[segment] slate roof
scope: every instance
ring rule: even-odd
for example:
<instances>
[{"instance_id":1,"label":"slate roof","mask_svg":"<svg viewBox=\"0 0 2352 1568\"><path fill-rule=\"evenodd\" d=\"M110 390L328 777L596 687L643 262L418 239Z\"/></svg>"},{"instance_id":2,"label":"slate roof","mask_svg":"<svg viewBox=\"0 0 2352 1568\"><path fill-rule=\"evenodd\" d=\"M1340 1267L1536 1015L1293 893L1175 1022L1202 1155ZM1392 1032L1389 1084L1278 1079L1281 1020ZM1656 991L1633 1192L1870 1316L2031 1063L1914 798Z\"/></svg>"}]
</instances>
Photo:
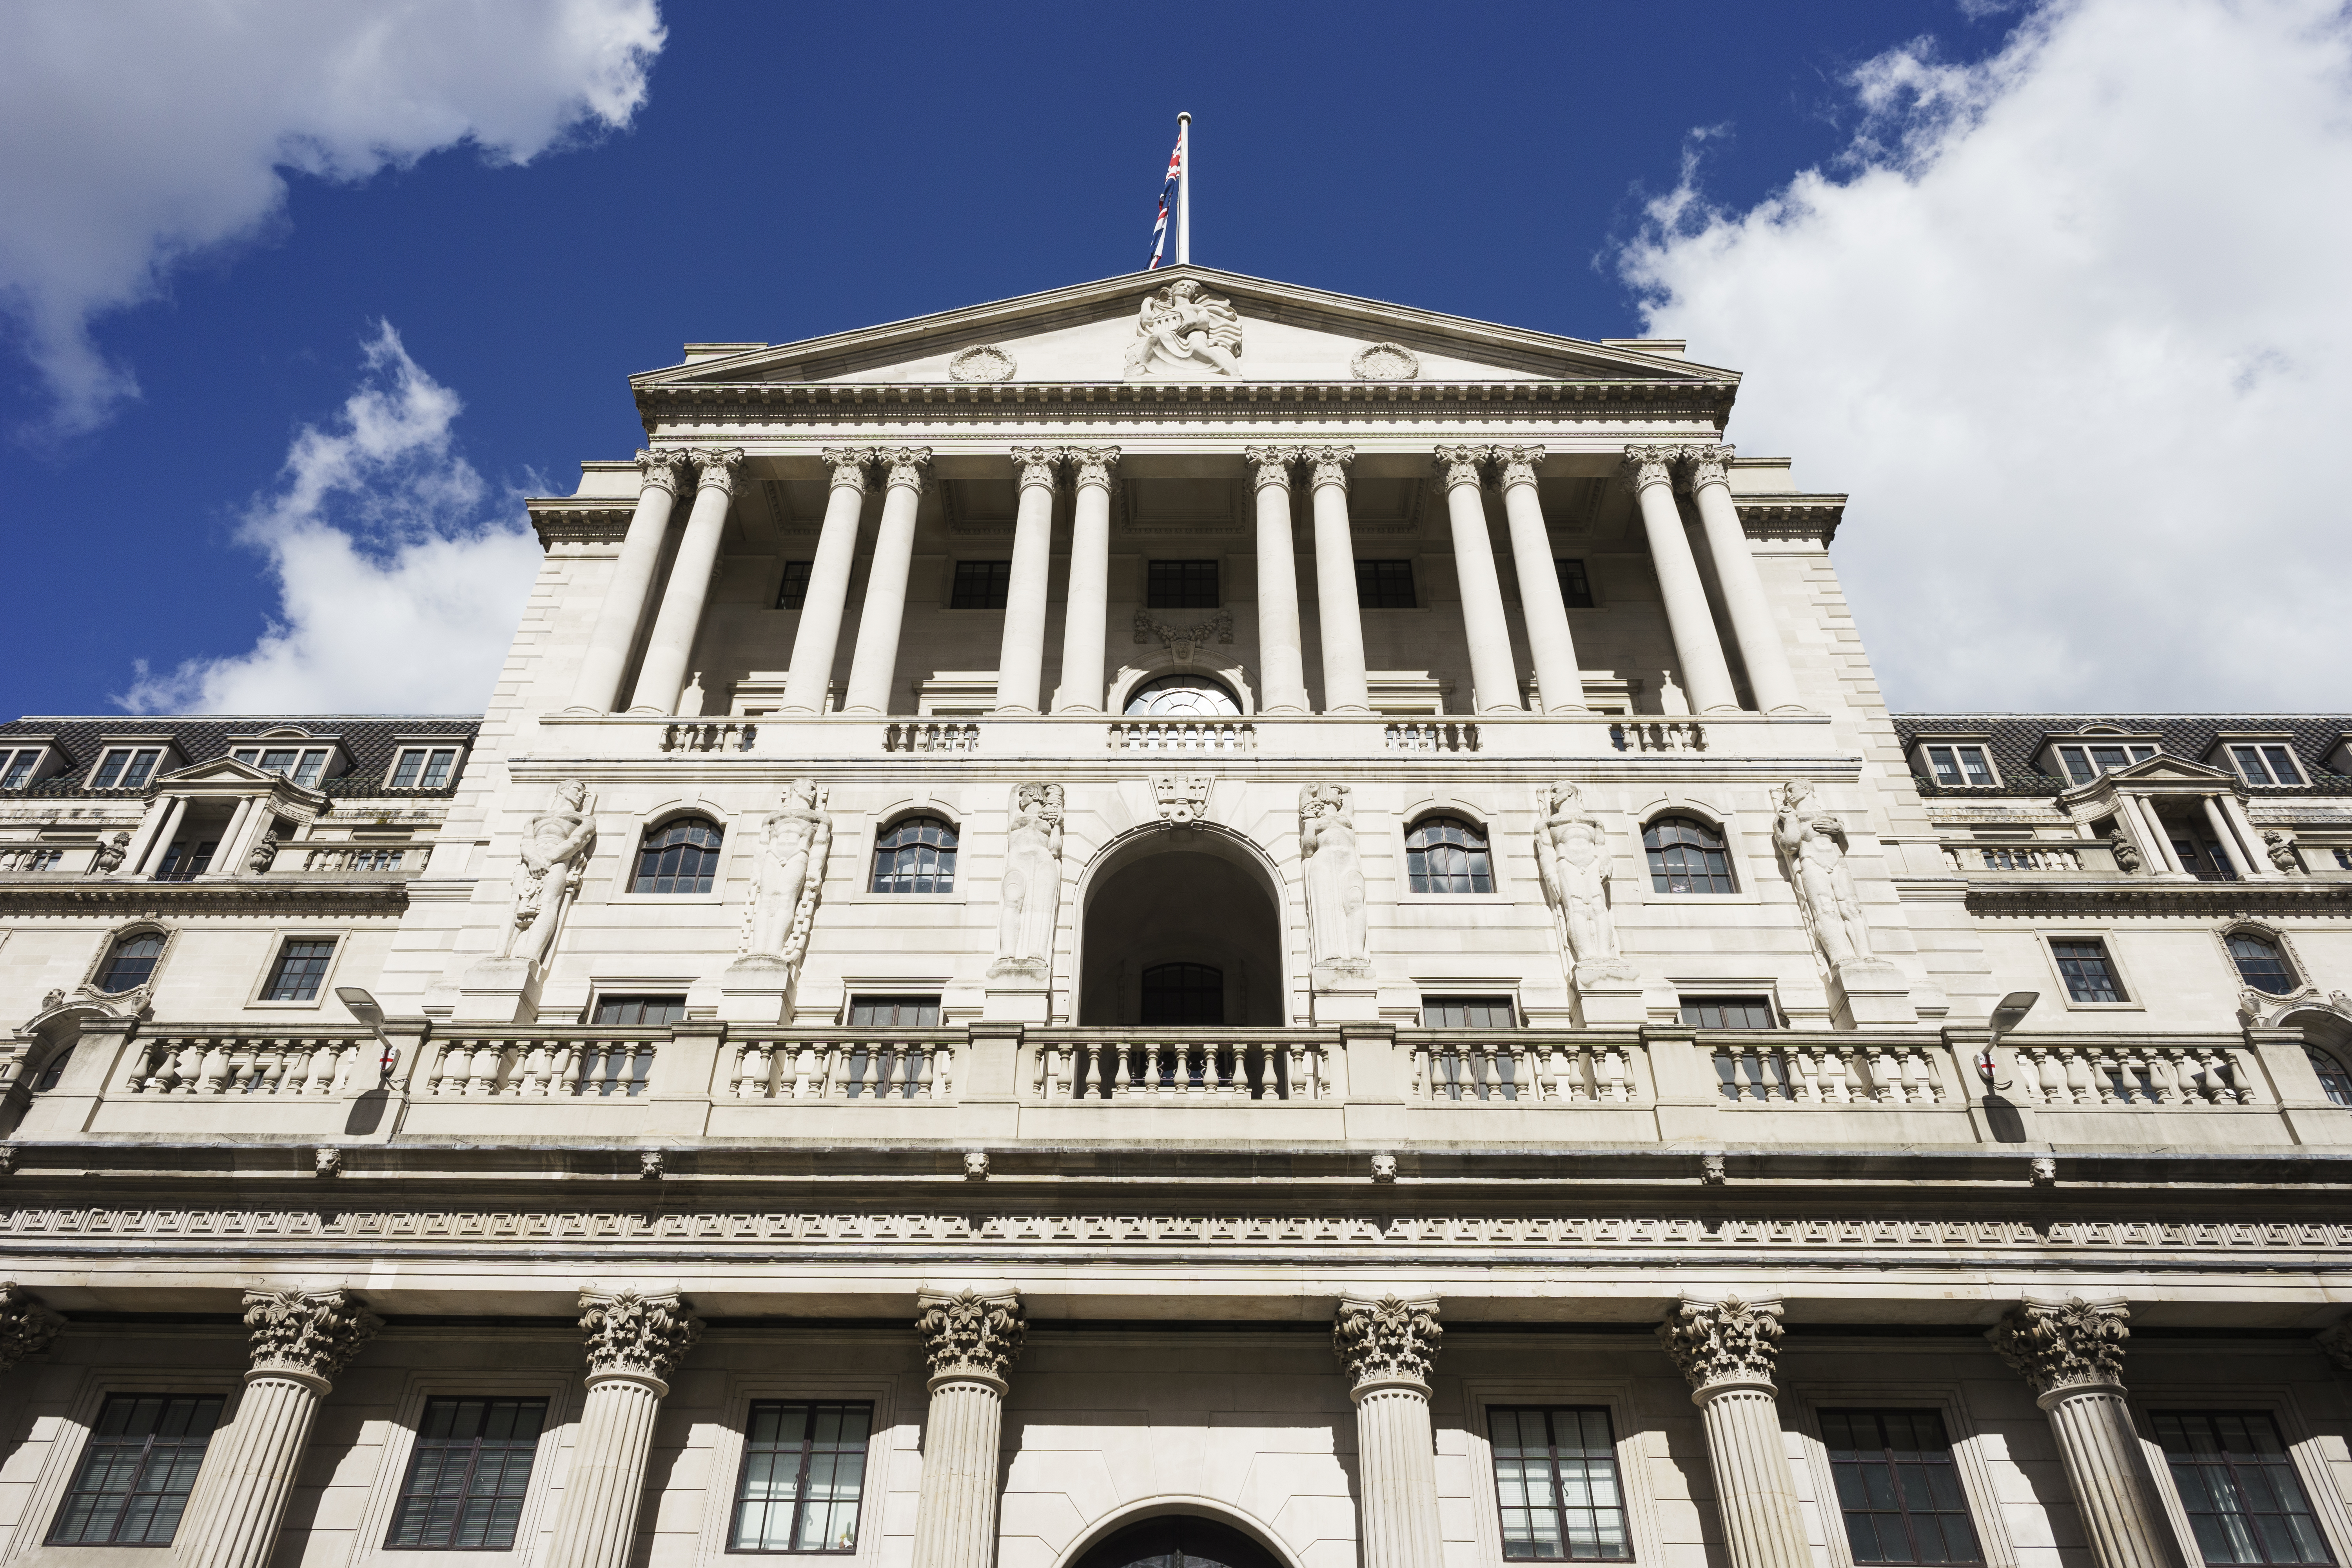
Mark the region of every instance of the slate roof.
<instances>
[{"instance_id":1,"label":"slate roof","mask_svg":"<svg viewBox=\"0 0 2352 1568\"><path fill-rule=\"evenodd\" d=\"M183 759L174 767L194 765L227 756L232 735L252 735L279 728L300 728L318 739L339 739L348 760L345 772L321 781L319 789L331 798L449 798L461 773L439 789L393 789L388 781L401 737L453 737L470 743L479 730L479 718L445 715L404 716L276 715L190 718L110 716L27 716L0 726L0 750L22 736L48 736L65 754L69 767L16 790L0 791L0 801L68 797L110 799L138 798L153 788L96 790L86 787L90 767L108 744L101 737L173 737Z\"/></svg>"},{"instance_id":2,"label":"slate roof","mask_svg":"<svg viewBox=\"0 0 2352 1568\"><path fill-rule=\"evenodd\" d=\"M2163 755L2204 763L2218 736L2226 732L2287 735L2309 783L2302 786L2252 786L2261 795L2284 796L2352 795L2352 777L2327 771L2324 763L2342 736L2352 731L2352 714L2062 714L1941 713L1891 716L1907 752L1916 737L1957 734L1982 735L2002 782L1991 788L1948 787L1924 777L1916 782L1923 796L1993 797L2054 795L2072 786L2071 782L2039 771L2040 754L2047 737L2065 735L2095 725L2159 736Z\"/></svg>"}]
</instances>

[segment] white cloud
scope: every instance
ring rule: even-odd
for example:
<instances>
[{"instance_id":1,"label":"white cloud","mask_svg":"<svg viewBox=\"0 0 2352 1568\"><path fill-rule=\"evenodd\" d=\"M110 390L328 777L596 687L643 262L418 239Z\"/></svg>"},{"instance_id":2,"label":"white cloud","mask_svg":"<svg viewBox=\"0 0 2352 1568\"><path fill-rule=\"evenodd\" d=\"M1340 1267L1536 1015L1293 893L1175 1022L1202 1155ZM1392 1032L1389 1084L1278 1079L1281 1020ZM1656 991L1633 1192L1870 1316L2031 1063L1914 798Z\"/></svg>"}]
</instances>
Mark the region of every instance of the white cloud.
<instances>
[{"instance_id":1,"label":"white cloud","mask_svg":"<svg viewBox=\"0 0 2352 1568\"><path fill-rule=\"evenodd\" d=\"M469 142L489 161L522 163L579 136L625 126L646 96L646 71L665 39L654 0L512 0L454 5L439 0L110 0L95 5L16 0L0 5L8 42L0 58L0 306L55 398L52 425L63 433L89 429L137 385L129 367L108 361L89 334L92 318L155 295L175 261L262 232L284 207L283 169L348 182Z\"/></svg>"},{"instance_id":2,"label":"white cloud","mask_svg":"<svg viewBox=\"0 0 2352 1568\"><path fill-rule=\"evenodd\" d=\"M332 428L304 427L290 446L278 490L252 503L239 531L240 541L266 552L280 589L281 612L249 653L187 661L163 677L140 665L137 683L117 700L134 712L228 712L479 711L485 705L541 556L531 531L513 519L482 521L487 486L452 441L461 401L411 360L392 325L384 322L364 350L369 376L346 402Z\"/></svg>"},{"instance_id":3,"label":"white cloud","mask_svg":"<svg viewBox=\"0 0 2352 1568\"><path fill-rule=\"evenodd\" d=\"M1834 172L1810 170L1746 213L1713 211L1689 184L1653 206L1650 226L1618 259L1647 298L1649 331L1691 339L1693 355L1747 373L1731 434L1746 453L1793 456L1800 483L1853 494L1835 551L1880 675L1898 709L2257 710L2346 706L2343 586L2352 569L2340 443L2352 409L2352 18L2323 0L2084 0L2035 10L1993 59L1961 68L1915 47L1871 60L1850 81L1866 121Z\"/></svg>"}]
</instances>

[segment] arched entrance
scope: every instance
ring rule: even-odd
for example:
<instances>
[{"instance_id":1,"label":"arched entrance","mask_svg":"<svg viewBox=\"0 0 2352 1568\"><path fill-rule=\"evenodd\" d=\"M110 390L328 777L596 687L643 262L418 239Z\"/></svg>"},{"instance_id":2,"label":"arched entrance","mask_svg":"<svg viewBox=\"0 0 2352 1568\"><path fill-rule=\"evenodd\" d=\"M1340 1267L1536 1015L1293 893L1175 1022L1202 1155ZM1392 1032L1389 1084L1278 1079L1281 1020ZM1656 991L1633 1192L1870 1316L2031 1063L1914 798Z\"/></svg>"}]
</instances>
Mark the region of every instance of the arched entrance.
<instances>
[{"instance_id":1,"label":"arched entrance","mask_svg":"<svg viewBox=\"0 0 2352 1568\"><path fill-rule=\"evenodd\" d=\"M1248 847L1220 830L1198 826L1143 833L1112 850L1088 879L1082 928L1077 1022L1101 1026L1278 1026L1287 1022L1280 917L1272 879Z\"/></svg>"},{"instance_id":2,"label":"arched entrance","mask_svg":"<svg viewBox=\"0 0 2352 1568\"><path fill-rule=\"evenodd\" d=\"M1177 1514L1155 1517L1120 1530L1087 1552L1071 1568L1283 1568L1276 1558L1267 1548L1234 1528L1193 1515Z\"/></svg>"}]
</instances>

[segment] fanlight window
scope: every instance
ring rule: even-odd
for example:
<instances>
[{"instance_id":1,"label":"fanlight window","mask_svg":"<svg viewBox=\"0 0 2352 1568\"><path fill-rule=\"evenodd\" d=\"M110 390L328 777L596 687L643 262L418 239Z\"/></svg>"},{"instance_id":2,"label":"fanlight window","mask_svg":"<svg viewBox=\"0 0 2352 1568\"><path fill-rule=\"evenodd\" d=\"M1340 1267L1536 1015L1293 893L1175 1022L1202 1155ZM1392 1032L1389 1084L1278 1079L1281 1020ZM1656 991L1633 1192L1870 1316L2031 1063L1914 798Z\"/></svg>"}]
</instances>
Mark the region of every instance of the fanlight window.
<instances>
[{"instance_id":1,"label":"fanlight window","mask_svg":"<svg viewBox=\"0 0 2352 1568\"><path fill-rule=\"evenodd\" d=\"M718 825L701 816L679 817L648 832L641 849L632 891L637 893L673 894L708 893L712 890L723 837Z\"/></svg>"},{"instance_id":2,"label":"fanlight window","mask_svg":"<svg viewBox=\"0 0 2352 1568\"><path fill-rule=\"evenodd\" d=\"M1232 692L1221 683L1202 676L1177 674L1160 677L1139 686L1129 696L1125 710L1129 716L1205 718L1239 716L1242 709Z\"/></svg>"},{"instance_id":3,"label":"fanlight window","mask_svg":"<svg viewBox=\"0 0 2352 1568\"><path fill-rule=\"evenodd\" d=\"M2295 977L2277 942L2248 931L2231 934L2228 940L2229 950L2243 982L2254 990L2271 994L2284 994L2295 989Z\"/></svg>"},{"instance_id":4,"label":"fanlight window","mask_svg":"<svg viewBox=\"0 0 2352 1568\"><path fill-rule=\"evenodd\" d=\"M1675 894L1698 893L1727 894L1737 891L1724 837L1719 830L1694 817L1673 816L1658 818L1644 828L1643 842L1655 892Z\"/></svg>"},{"instance_id":5,"label":"fanlight window","mask_svg":"<svg viewBox=\"0 0 2352 1568\"><path fill-rule=\"evenodd\" d=\"M1408 833L1406 842L1409 887L1415 893L1487 893L1494 890L1487 838L1482 827L1463 818L1447 816L1423 817Z\"/></svg>"},{"instance_id":6,"label":"fanlight window","mask_svg":"<svg viewBox=\"0 0 2352 1568\"><path fill-rule=\"evenodd\" d=\"M149 983L165 942L161 933L147 931L119 938L101 972L98 984L98 990L110 994L127 992Z\"/></svg>"},{"instance_id":7,"label":"fanlight window","mask_svg":"<svg viewBox=\"0 0 2352 1568\"><path fill-rule=\"evenodd\" d=\"M955 826L938 816L919 816L901 819L886 829L877 841L872 891L883 893L948 893L953 890L958 837Z\"/></svg>"},{"instance_id":8,"label":"fanlight window","mask_svg":"<svg viewBox=\"0 0 2352 1568\"><path fill-rule=\"evenodd\" d=\"M2305 1046L2306 1056L2328 1100L2336 1106L2352 1107L2352 1072L2333 1056L2315 1047Z\"/></svg>"}]
</instances>

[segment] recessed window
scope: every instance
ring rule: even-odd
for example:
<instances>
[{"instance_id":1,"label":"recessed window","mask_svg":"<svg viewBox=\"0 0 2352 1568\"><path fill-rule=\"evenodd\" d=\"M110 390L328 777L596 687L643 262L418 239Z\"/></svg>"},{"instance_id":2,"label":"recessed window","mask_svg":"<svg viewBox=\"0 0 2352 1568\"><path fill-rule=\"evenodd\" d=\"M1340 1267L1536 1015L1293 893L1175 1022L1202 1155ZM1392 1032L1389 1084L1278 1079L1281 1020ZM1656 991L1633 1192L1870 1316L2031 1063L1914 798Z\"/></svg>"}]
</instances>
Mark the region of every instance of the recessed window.
<instances>
[{"instance_id":1,"label":"recessed window","mask_svg":"<svg viewBox=\"0 0 2352 1568\"><path fill-rule=\"evenodd\" d=\"M813 561L796 560L783 563L775 607L782 610L797 611L804 609Z\"/></svg>"},{"instance_id":2,"label":"recessed window","mask_svg":"<svg viewBox=\"0 0 2352 1568\"><path fill-rule=\"evenodd\" d=\"M58 1084L77 1048L76 1045L69 1045L50 1058L33 1085L33 1092L39 1093L55 1089Z\"/></svg>"},{"instance_id":3,"label":"recessed window","mask_svg":"<svg viewBox=\"0 0 2352 1568\"><path fill-rule=\"evenodd\" d=\"M896 1027L933 1027L940 1024L940 999L937 995L853 995L848 1009L848 1023L851 1026Z\"/></svg>"},{"instance_id":4,"label":"recessed window","mask_svg":"<svg viewBox=\"0 0 2352 1568\"><path fill-rule=\"evenodd\" d=\"M2119 1003L2126 1000L2117 974L2103 941L2096 939L2053 939L2049 944L2071 999L2077 1003Z\"/></svg>"},{"instance_id":5,"label":"recessed window","mask_svg":"<svg viewBox=\"0 0 2352 1568\"><path fill-rule=\"evenodd\" d=\"M2352 1073L2334 1056L2315 1047L2305 1046L2305 1054L2330 1103L2352 1108Z\"/></svg>"},{"instance_id":6,"label":"recessed window","mask_svg":"<svg viewBox=\"0 0 2352 1568\"><path fill-rule=\"evenodd\" d=\"M1984 1561L1941 1417L1934 1409L1825 1409L1821 1412L1822 1436L1830 1458L1853 1560L1855 1564L1973 1564Z\"/></svg>"},{"instance_id":7,"label":"recessed window","mask_svg":"<svg viewBox=\"0 0 2352 1568\"><path fill-rule=\"evenodd\" d=\"M751 1405L745 1435L744 1453L729 1540L730 1552L848 1554L855 1552L872 1412L869 1405L760 1401Z\"/></svg>"},{"instance_id":8,"label":"recessed window","mask_svg":"<svg viewBox=\"0 0 2352 1568\"><path fill-rule=\"evenodd\" d=\"M1423 996L1422 1003L1422 1026L1432 1028L1503 1029L1517 1027L1517 1005L1509 995Z\"/></svg>"},{"instance_id":9,"label":"recessed window","mask_svg":"<svg viewBox=\"0 0 2352 1568\"><path fill-rule=\"evenodd\" d=\"M685 816L649 831L640 850L633 893L678 894L708 893L712 890L722 841L721 831L716 823L701 816Z\"/></svg>"},{"instance_id":10,"label":"recessed window","mask_svg":"<svg viewBox=\"0 0 2352 1568\"><path fill-rule=\"evenodd\" d=\"M1129 717L1215 718L1240 716L1240 703L1224 685L1208 678L1185 673L1160 677L1138 686L1129 695L1123 712Z\"/></svg>"},{"instance_id":11,"label":"recessed window","mask_svg":"<svg viewBox=\"0 0 2352 1568\"><path fill-rule=\"evenodd\" d=\"M2202 880L2234 881L2240 879L2230 854L2222 846L2210 838L2173 837L2170 841L2184 869Z\"/></svg>"},{"instance_id":12,"label":"recessed window","mask_svg":"<svg viewBox=\"0 0 2352 1568\"><path fill-rule=\"evenodd\" d=\"M390 783L394 788L443 788L449 783L458 753L456 747L405 748L399 753Z\"/></svg>"},{"instance_id":13,"label":"recessed window","mask_svg":"<svg viewBox=\"0 0 2352 1568\"><path fill-rule=\"evenodd\" d=\"M415 1446L384 1546L387 1551L511 1551L546 1414L545 1399L433 1398L427 1401L420 1419Z\"/></svg>"},{"instance_id":14,"label":"recessed window","mask_svg":"<svg viewBox=\"0 0 2352 1568\"><path fill-rule=\"evenodd\" d=\"M169 1546L223 1408L223 1396L121 1394L107 1397L46 1542L51 1545Z\"/></svg>"},{"instance_id":15,"label":"recessed window","mask_svg":"<svg viewBox=\"0 0 2352 1568\"><path fill-rule=\"evenodd\" d=\"M684 1020L687 998L682 994L605 994L599 997L591 1021L597 1026L666 1026Z\"/></svg>"},{"instance_id":16,"label":"recessed window","mask_svg":"<svg viewBox=\"0 0 2352 1568\"><path fill-rule=\"evenodd\" d=\"M1609 1413L1605 1407L1494 1408L1488 1414L1505 1557L1508 1560L1631 1561L1633 1554Z\"/></svg>"},{"instance_id":17,"label":"recessed window","mask_svg":"<svg viewBox=\"0 0 2352 1568\"><path fill-rule=\"evenodd\" d=\"M2300 1479L2271 1415L2262 1412L2193 1411L2152 1413L2151 1420L2205 1564L2326 1565L2334 1563Z\"/></svg>"},{"instance_id":18,"label":"recessed window","mask_svg":"<svg viewBox=\"0 0 2352 1568\"><path fill-rule=\"evenodd\" d=\"M1577 559L1555 558L1555 565L1559 589L1565 606L1570 608L1593 607L1593 600L1585 563Z\"/></svg>"},{"instance_id":19,"label":"recessed window","mask_svg":"<svg viewBox=\"0 0 2352 1568\"><path fill-rule=\"evenodd\" d=\"M1223 979L1221 970L1208 965L1178 962L1147 968L1140 977L1140 1025L1153 1027L1216 1026L1223 1025Z\"/></svg>"},{"instance_id":20,"label":"recessed window","mask_svg":"<svg viewBox=\"0 0 2352 1568\"><path fill-rule=\"evenodd\" d=\"M2262 743L2258 744L2232 744L2228 749L2233 766L2248 784L2257 786L2299 786L2305 782L2296 764L2291 748L2283 744Z\"/></svg>"},{"instance_id":21,"label":"recessed window","mask_svg":"<svg viewBox=\"0 0 2352 1568\"><path fill-rule=\"evenodd\" d=\"M1008 602L1010 561L959 561L955 566L950 608L964 610L1003 610Z\"/></svg>"},{"instance_id":22,"label":"recessed window","mask_svg":"<svg viewBox=\"0 0 2352 1568\"><path fill-rule=\"evenodd\" d=\"M1220 607L1219 562L1213 560L1150 561L1147 569L1147 606L1155 609L1214 609Z\"/></svg>"},{"instance_id":23,"label":"recessed window","mask_svg":"<svg viewBox=\"0 0 2352 1568\"><path fill-rule=\"evenodd\" d=\"M1417 607L1411 560L1358 560L1354 562L1360 608L1370 609L1408 609Z\"/></svg>"},{"instance_id":24,"label":"recessed window","mask_svg":"<svg viewBox=\"0 0 2352 1568\"><path fill-rule=\"evenodd\" d=\"M938 816L919 816L904 818L886 828L877 838L871 890L883 893L944 893L952 892L958 840L955 826Z\"/></svg>"},{"instance_id":25,"label":"recessed window","mask_svg":"<svg viewBox=\"0 0 2352 1568\"><path fill-rule=\"evenodd\" d=\"M2077 784L2089 783L2104 773L2121 770L2134 763L2153 758L2158 751L2153 744L2112 744L2063 745L2054 750L2070 780Z\"/></svg>"},{"instance_id":26,"label":"recessed window","mask_svg":"<svg viewBox=\"0 0 2352 1568\"><path fill-rule=\"evenodd\" d=\"M116 788L133 789L144 787L152 774L162 756L161 748L116 748L105 752L92 781L92 787L100 789Z\"/></svg>"},{"instance_id":27,"label":"recessed window","mask_svg":"<svg viewBox=\"0 0 2352 1568\"><path fill-rule=\"evenodd\" d=\"M1769 1029L1778 1026L1769 997L1762 995L1696 995L1680 998L1680 1017L1684 1026L1706 1029Z\"/></svg>"},{"instance_id":28,"label":"recessed window","mask_svg":"<svg viewBox=\"0 0 2352 1568\"><path fill-rule=\"evenodd\" d=\"M1990 787L1996 783L1984 748L1977 745L1931 744L1922 748L1936 783L1945 787Z\"/></svg>"},{"instance_id":29,"label":"recessed window","mask_svg":"<svg viewBox=\"0 0 2352 1568\"><path fill-rule=\"evenodd\" d=\"M2295 989L2295 977L2278 942L2251 932L2238 932L2228 937L2228 948L2243 982L2252 989L2270 994L2285 994Z\"/></svg>"},{"instance_id":30,"label":"recessed window","mask_svg":"<svg viewBox=\"0 0 2352 1568\"><path fill-rule=\"evenodd\" d=\"M1655 892L1675 894L1727 894L1737 891L1723 833L1710 825L1691 816L1671 816L1654 819L1643 830L1643 843Z\"/></svg>"},{"instance_id":31,"label":"recessed window","mask_svg":"<svg viewBox=\"0 0 2352 1568\"><path fill-rule=\"evenodd\" d=\"M0 752L0 789L21 789L34 779L46 748L29 748Z\"/></svg>"},{"instance_id":32,"label":"recessed window","mask_svg":"<svg viewBox=\"0 0 2352 1568\"><path fill-rule=\"evenodd\" d=\"M333 940L296 939L287 941L280 950L264 993L264 1001L314 1001L336 948Z\"/></svg>"},{"instance_id":33,"label":"recessed window","mask_svg":"<svg viewBox=\"0 0 2352 1568\"><path fill-rule=\"evenodd\" d=\"M160 881L187 881L208 871L218 845L217 839L184 838L173 841L166 849L159 864L154 879Z\"/></svg>"},{"instance_id":34,"label":"recessed window","mask_svg":"<svg viewBox=\"0 0 2352 1568\"><path fill-rule=\"evenodd\" d=\"M1493 891L1490 851L1484 828L1461 817L1439 816L1422 818L1409 830L1406 839L1406 858L1410 890L1415 893L1487 893Z\"/></svg>"},{"instance_id":35,"label":"recessed window","mask_svg":"<svg viewBox=\"0 0 2352 1568\"><path fill-rule=\"evenodd\" d=\"M163 949L164 938L160 932L147 931L119 937L100 973L97 989L103 993L114 994L131 991L148 983Z\"/></svg>"}]
</instances>

